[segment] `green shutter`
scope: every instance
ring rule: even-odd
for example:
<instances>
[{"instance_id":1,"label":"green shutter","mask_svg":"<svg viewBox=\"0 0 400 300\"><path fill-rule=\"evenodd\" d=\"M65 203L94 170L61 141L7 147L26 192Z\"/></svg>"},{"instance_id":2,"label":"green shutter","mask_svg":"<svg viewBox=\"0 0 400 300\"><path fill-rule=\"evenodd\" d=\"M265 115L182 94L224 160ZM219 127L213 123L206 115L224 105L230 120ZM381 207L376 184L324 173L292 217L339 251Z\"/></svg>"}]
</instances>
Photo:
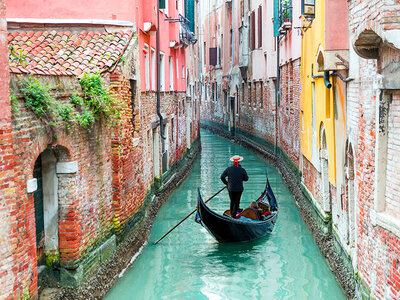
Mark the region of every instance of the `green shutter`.
<instances>
[{"instance_id":1,"label":"green shutter","mask_svg":"<svg viewBox=\"0 0 400 300\"><path fill-rule=\"evenodd\" d=\"M166 8L165 1L166 0L159 0L159 9L165 9Z\"/></svg>"},{"instance_id":2,"label":"green shutter","mask_svg":"<svg viewBox=\"0 0 400 300\"><path fill-rule=\"evenodd\" d=\"M195 5L194 0L186 0L185 3L185 17L191 22L188 24L191 31L192 32L194 33L195 31L195 22L194 9Z\"/></svg>"},{"instance_id":3,"label":"green shutter","mask_svg":"<svg viewBox=\"0 0 400 300\"><path fill-rule=\"evenodd\" d=\"M281 0L274 0L274 36L279 36L279 1Z\"/></svg>"}]
</instances>

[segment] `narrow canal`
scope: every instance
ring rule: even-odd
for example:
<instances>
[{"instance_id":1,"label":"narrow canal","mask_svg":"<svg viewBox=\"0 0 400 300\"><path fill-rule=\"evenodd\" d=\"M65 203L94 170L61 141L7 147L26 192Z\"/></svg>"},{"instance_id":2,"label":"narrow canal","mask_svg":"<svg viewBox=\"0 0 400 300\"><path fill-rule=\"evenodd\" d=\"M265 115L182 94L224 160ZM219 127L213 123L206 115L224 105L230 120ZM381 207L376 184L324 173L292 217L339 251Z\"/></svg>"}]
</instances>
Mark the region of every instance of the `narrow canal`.
<instances>
[{"instance_id":1,"label":"narrow canal","mask_svg":"<svg viewBox=\"0 0 400 300\"><path fill-rule=\"evenodd\" d=\"M152 228L148 243L131 268L126 271L105 299L336 299L345 299L344 295L313 239L312 235L301 218L293 198L277 170L250 151L227 140L203 130L201 134L202 150L195 163L189 176L174 192L158 213ZM198 224L194 222L194 216L184 222L157 245L153 243L196 207L196 191L199 186L205 199L209 198L223 186L219 178L223 170L231 164L227 159L236 153L245 157L242 165L247 171L249 176L241 202L241 207L246 207L259 196L265 186L265 169L268 168L270 182L276 196L280 209L277 223L271 235L249 243L229 244L219 244ZM228 192L224 191L208 203L211 208L221 212L230 207Z\"/></svg>"}]
</instances>

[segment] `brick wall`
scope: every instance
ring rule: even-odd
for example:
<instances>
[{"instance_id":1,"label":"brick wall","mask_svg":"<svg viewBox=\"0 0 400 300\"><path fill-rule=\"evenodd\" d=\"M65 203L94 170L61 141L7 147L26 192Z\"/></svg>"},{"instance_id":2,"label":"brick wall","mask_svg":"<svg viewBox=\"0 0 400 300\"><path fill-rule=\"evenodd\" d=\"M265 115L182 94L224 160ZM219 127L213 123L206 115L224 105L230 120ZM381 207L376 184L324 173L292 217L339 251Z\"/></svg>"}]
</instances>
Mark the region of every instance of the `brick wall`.
<instances>
[{"instance_id":1,"label":"brick wall","mask_svg":"<svg viewBox=\"0 0 400 300\"><path fill-rule=\"evenodd\" d=\"M17 196L24 191L24 187L19 185L18 179L21 175L15 171L16 164L14 160L13 143L13 130L11 122L11 107L9 99L9 82L8 59L7 34L6 11L6 4L4 0L0 0L0 7L0 113L0 279L0 298L16 299L21 297L24 293L35 296L37 292L37 282L33 277L36 271L35 266L36 261L29 256L34 252L29 247L33 237L32 231L28 233L26 229L29 225L30 217L24 214L26 210L30 211L32 201L23 201Z\"/></svg>"},{"instance_id":2,"label":"brick wall","mask_svg":"<svg viewBox=\"0 0 400 300\"><path fill-rule=\"evenodd\" d=\"M32 177L33 167L38 156L47 149L51 149L54 153L58 162L73 161L78 162L78 172L73 174L58 174L59 187L58 191L59 213L59 246L62 266L69 268L76 268L79 260L84 252L99 239L103 238L112 228L112 219L113 215L112 202L111 129L103 122L97 122L90 132L78 127L73 128L73 133L67 133L62 124L58 125L55 133L56 139L47 125L40 121L30 110L25 108L23 98L19 96L19 113L13 113L13 131L15 150L15 171L18 176L15 182L23 187L18 198L20 209L26 201L31 199L30 195L26 193L26 181ZM29 203L31 211L27 209L30 227L26 229L28 233L35 230L34 209ZM47 82L54 83L54 78L41 77L40 79ZM34 235L31 246L35 247L36 238ZM63 97L58 97L59 102L68 101ZM79 90L79 84L74 80L75 88ZM13 83L18 80L13 75ZM65 79L70 83L71 79ZM31 256L36 259L36 255Z\"/></svg>"},{"instance_id":3,"label":"brick wall","mask_svg":"<svg viewBox=\"0 0 400 300\"><path fill-rule=\"evenodd\" d=\"M397 170L399 163L398 158L400 151L398 139L399 95L398 90L389 91L392 96L392 101L389 106L387 131L388 135L387 150L387 160L378 162L381 168L386 161L386 182L376 183L378 165L375 165L375 157L379 152L376 135L378 123L376 107L380 105L381 82L385 82L387 73L385 74L388 65L394 66L399 63L399 50L387 48L382 42L379 51L379 59L363 59L354 54L350 56L350 74L355 80L349 83L348 90L347 119L347 136L355 150L356 231L357 255L354 265L368 294L377 298L398 299L400 295L400 276L398 263L400 259L400 239L391 220L384 226L376 220L385 215L390 215L397 218L400 205L398 197L399 193L397 185L400 181ZM368 1L349 1L349 31L353 42L359 38L361 33L370 29L383 39L398 45L399 40L391 29L400 29L400 21L397 16L400 9L399 2L394 0L383 1L375 0ZM375 200L375 192L382 183L385 189L385 196ZM376 211L375 202L385 201L383 212ZM358 290L364 291L361 285Z\"/></svg>"},{"instance_id":4,"label":"brick wall","mask_svg":"<svg viewBox=\"0 0 400 300\"><path fill-rule=\"evenodd\" d=\"M294 164L299 168L300 152L300 93L301 95L300 81L301 59L293 61L291 61L281 67L281 82L280 86L281 94L279 114L280 129L279 140L279 145L289 157Z\"/></svg>"}]
</instances>

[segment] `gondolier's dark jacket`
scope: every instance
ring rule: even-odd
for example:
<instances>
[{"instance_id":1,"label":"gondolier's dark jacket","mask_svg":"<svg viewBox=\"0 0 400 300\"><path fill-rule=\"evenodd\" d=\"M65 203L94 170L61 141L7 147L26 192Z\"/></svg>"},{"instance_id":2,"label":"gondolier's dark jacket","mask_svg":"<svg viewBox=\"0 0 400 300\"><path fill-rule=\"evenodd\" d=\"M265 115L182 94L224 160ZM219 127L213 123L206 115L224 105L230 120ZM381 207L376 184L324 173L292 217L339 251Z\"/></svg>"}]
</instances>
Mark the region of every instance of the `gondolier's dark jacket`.
<instances>
[{"instance_id":1,"label":"gondolier's dark jacket","mask_svg":"<svg viewBox=\"0 0 400 300\"><path fill-rule=\"evenodd\" d=\"M237 167L233 165L224 170L220 178L224 184L228 185L228 190L231 191L235 192L239 192L244 190L243 185L243 181L248 181L248 177L247 173L244 168L243 169L240 165ZM227 175L228 177L228 182L226 179Z\"/></svg>"}]
</instances>

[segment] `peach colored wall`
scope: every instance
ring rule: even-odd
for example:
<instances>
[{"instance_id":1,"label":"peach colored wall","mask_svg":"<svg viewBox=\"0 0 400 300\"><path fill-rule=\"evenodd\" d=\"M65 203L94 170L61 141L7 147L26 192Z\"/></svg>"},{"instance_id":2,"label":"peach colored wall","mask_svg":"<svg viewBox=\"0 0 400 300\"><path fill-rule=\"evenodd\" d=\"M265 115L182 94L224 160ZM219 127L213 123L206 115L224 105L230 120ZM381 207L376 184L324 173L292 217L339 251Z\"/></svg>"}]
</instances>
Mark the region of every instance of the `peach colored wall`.
<instances>
[{"instance_id":1,"label":"peach colored wall","mask_svg":"<svg viewBox=\"0 0 400 300\"><path fill-rule=\"evenodd\" d=\"M128 1L118 0L114 1L104 0L69 0L66 2L58 0L24 0L21 6L21 0L7 0L7 18L34 18L45 19L98 19L107 20L134 21L134 15L135 1Z\"/></svg>"},{"instance_id":2,"label":"peach colored wall","mask_svg":"<svg viewBox=\"0 0 400 300\"><path fill-rule=\"evenodd\" d=\"M326 12L329 12L329 17L325 18L325 50L341 50L349 48L348 23L348 9L346 0L326 0Z\"/></svg>"}]
</instances>

